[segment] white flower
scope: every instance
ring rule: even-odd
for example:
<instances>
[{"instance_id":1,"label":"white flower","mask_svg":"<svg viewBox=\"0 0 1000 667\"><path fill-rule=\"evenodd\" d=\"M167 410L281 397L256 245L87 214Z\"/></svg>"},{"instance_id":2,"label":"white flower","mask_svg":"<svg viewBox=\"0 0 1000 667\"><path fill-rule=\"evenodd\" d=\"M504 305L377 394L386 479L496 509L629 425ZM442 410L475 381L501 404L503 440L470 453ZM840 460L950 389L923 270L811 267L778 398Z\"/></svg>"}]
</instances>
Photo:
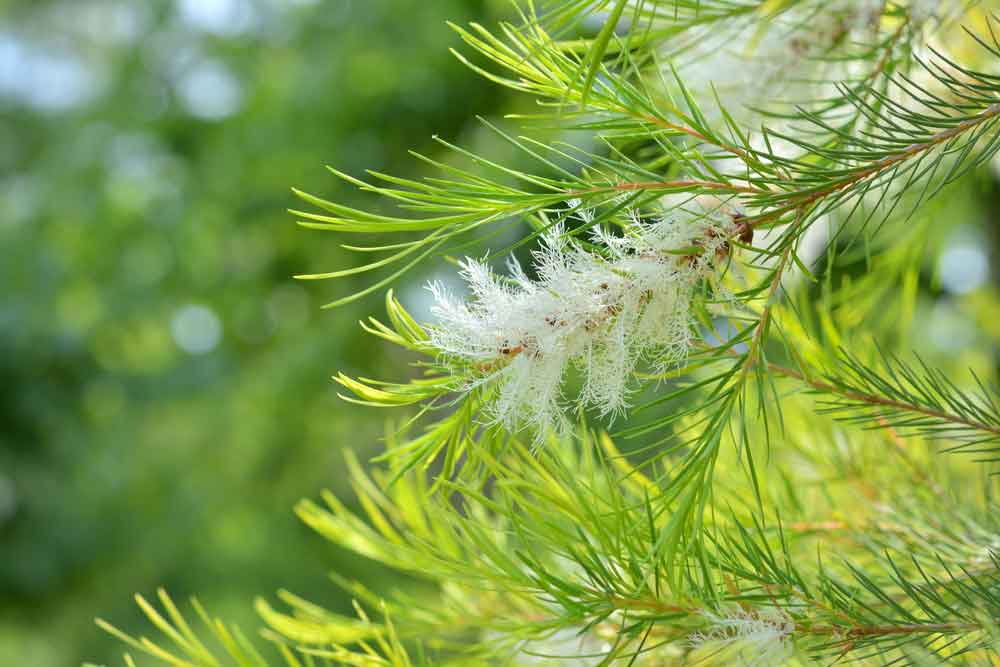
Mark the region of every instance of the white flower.
<instances>
[{"instance_id":1,"label":"white flower","mask_svg":"<svg viewBox=\"0 0 1000 667\"><path fill-rule=\"evenodd\" d=\"M521 642L518 647L516 664L525 667L561 667L567 665L574 665L580 667L598 667L612 647L607 641L599 639L583 628L562 628L545 637Z\"/></svg>"},{"instance_id":2,"label":"white flower","mask_svg":"<svg viewBox=\"0 0 1000 667\"><path fill-rule=\"evenodd\" d=\"M714 109L716 92L729 112L744 122L753 123L761 118L750 109L767 106L773 101L799 103L824 97L819 93L831 91L833 81L849 80L871 64L860 55L859 44L870 43L876 36L883 4L882 0L814 0L776 14L763 24L759 15L753 14L740 21L733 21L730 28L721 30L715 23L691 31L677 50L677 58L671 61L705 110Z\"/></svg>"},{"instance_id":3,"label":"white flower","mask_svg":"<svg viewBox=\"0 0 1000 667\"><path fill-rule=\"evenodd\" d=\"M941 0L910 0L906 5L906 9L911 21L917 24L921 24L932 19L940 19L946 16L960 14L964 8L962 4L954 1L948 2Z\"/></svg>"},{"instance_id":4,"label":"white flower","mask_svg":"<svg viewBox=\"0 0 1000 667\"><path fill-rule=\"evenodd\" d=\"M753 13L722 26L714 22L694 29L667 45L666 60L674 67L705 113L721 122L716 93L730 115L746 125L755 126L765 119L755 110L762 109L787 111L793 105L809 105L810 101L825 100L838 95L836 88L837 83L859 82L870 76L878 58L872 59L870 48L886 42L899 21L883 21L887 3L882 0L807 0L768 17L763 23L760 14ZM910 25L918 29L930 20L960 14L963 4L955 0L911 0L896 4L907 13ZM766 124L773 129L784 129L777 118L766 118ZM789 143L782 152L793 155L795 146ZM666 80L672 80L672 72L666 71Z\"/></svg>"},{"instance_id":5,"label":"white flower","mask_svg":"<svg viewBox=\"0 0 1000 667\"><path fill-rule=\"evenodd\" d=\"M724 615L719 615L709 612L702 613L710 622L709 628L704 631L692 634L688 639L692 647L696 649L707 645L716 650L731 647L735 652L740 665L751 667L778 667L789 658L791 648L789 639L795 630L794 622L782 611L774 608L750 611L738 608Z\"/></svg>"},{"instance_id":6,"label":"white flower","mask_svg":"<svg viewBox=\"0 0 1000 667\"><path fill-rule=\"evenodd\" d=\"M620 237L596 230L591 239L605 250L601 255L585 250L557 227L544 237L541 249L534 253L535 281L517 263L509 263L509 277L498 276L480 261L465 259L461 273L473 296L468 302L458 299L439 284L429 285L436 302L432 310L439 322L431 328L431 341L446 358L480 370L469 386L495 381L499 387L492 411L496 420L512 430L529 423L542 429L558 421L562 411L562 382L569 368L578 367L585 381L578 403L598 409L604 415L614 415L626 409L630 377L641 359L662 369L684 359L692 343L691 303L700 281L715 274L737 227L730 215L717 206L700 212L674 208L653 222L641 222L633 212ZM585 211L578 215L586 222L591 214ZM574 209L580 202L568 202Z\"/></svg>"},{"instance_id":7,"label":"white flower","mask_svg":"<svg viewBox=\"0 0 1000 667\"><path fill-rule=\"evenodd\" d=\"M638 637L625 638L621 633L622 625L628 620L621 614L616 612L596 625L562 627L537 638L518 641L512 647L516 650L509 664L519 667L596 667L608 665L620 665L624 667L660 667L681 664L684 646L673 642L644 641ZM489 633L486 639L497 640L504 638L503 633ZM608 659L614 650L614 658Z\"/></svg>"}]
</instances>

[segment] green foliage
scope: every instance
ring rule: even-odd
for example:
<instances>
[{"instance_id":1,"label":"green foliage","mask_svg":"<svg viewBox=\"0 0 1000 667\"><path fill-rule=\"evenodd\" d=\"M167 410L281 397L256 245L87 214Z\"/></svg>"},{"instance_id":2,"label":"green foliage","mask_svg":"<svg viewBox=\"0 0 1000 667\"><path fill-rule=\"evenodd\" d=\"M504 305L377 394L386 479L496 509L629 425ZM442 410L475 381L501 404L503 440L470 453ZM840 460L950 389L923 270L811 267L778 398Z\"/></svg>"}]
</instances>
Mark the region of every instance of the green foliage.
<instances>
[{"instance_id":1,"label":"green foliage","mask_svg":"<svg viewBox=\"0 0 1000 667\"><path fill-rule=\"evenodd\" d=\"M279 606L260 599L256 607L285 664L400 665L995 664L1000 650L1000 548L995 465L1000 418L993 387L997 370L981 359L961 378L948 354L928 353L923 317L943 300L925 265L962 217L961 196L974 190L1000 147L1000 50L994 18L963 3L761 2L652 0L516 3L518 18L491 31L476 23L452 27L472 53L458 59L492 82L535 98L538 113L516 113L522 136L491 120L482 123L511 154L497 156L439 139L450 157L415 156L433 172L419 179L372 170L367 181L335 168L334 175L398 209L365 208L296 191L311 209L292 213L309 229L345 234L403 233L404 240L349 247L357 253L388 253L361 267L299 277L346 279L371 271L384 273L327 305L343 306L394 283L433 257L491 247L487 260L460 263L473 296L464 302L434 284L436 322L424 324L389 291L386 323L370 317L362 328L414 360L411 377L397 382L338 374L348 403L416 410L386 438L385 452L370 472L347 454L356 510L331 491L296 506L301 521L337 547L418 580L418 592L374 589L335 572L333 579L357 599L356 615L347 617L284 591ZM202 647L164 596L170 623L142 603L152 622L190 658L166 656L164 645L118 633L131 647L176 665L199 664ZM719 37L740 43L755 90L737 96L744 77L710 41ZM533 247L533 266L497 275L485 261ZM591 413L595 396L625 399L633 406L611 421ZM994 314L1000 307L996 289L981 289L975 308ZM249 649L213 625L237 665ZM990 330L978 342L992 351L999 336Z\"/></svg>"},{"instance_id":2,"label":"green foliage","mask_svg":"<svg viewBox=\"0 0 1000 667\"><path fill-rule=\"evenodd\" d=\"M840 376L828 376L829 382L810 382L814 389L831 394L831 398L822 411L845 414L848 420L857 423L873 422L881 427L891 427L908 434L915 434L952 443L946 451L958 451L977 454L993 454L996 450L995 443L1000 432L994 396L996 392L986 387L973 375L977 389L975 393L963 390L937 369L929 368L918 357L916 366L909 365L896 358L882 358L882 368L873 368L846 354L841 357L839 366Z\"/></svg>"}]
</instances>

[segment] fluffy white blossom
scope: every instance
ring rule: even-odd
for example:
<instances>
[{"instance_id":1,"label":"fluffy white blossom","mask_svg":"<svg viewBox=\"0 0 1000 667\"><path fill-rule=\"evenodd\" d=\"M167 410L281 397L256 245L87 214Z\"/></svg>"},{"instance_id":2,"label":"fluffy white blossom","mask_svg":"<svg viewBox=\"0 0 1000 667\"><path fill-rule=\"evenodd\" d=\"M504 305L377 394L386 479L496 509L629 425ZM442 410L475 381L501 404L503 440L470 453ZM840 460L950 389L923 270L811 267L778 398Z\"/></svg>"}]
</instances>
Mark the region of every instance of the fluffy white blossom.
<instances>
[{"instance_id":1,"label":"fluffy white blossom","mask_svg":"<svg viewBox=\"0 0 1000 667\"><path fill-rule=\"evenodd\" d=\"M789 639L796 628L793 621L779 609L772 609L748 611L738 608L723 615L707 612L703 613L711 625L707 629L689 636L689 643L696 650L706 645L714 650L729 648L735 652L736 664L752 667L779 667L790 657L791 649Z\"/></svg>"},{"instance_id":2,"label":"fluffy white blossom","mask_svg":"<svg viewBox=\"0 0 1000 667\"><path fill-rule=\"evenodd\" d=\"M920 24L936 19L953 18L954 15L961 14L965 8L961 2L942 0L909 0L905 6L911 21L915 23Z\"/></svg>"},{"instance_id":3,"label":"fluffy white blossom","mask_svg":"<svg viewBox=\"0 0 1000 667\"><path fill-rule=\"evenodd\" d=\"M723 31L711 24L692 32L680 47L678 58L672 60L682 78L706 110L715 108L714 97L716 93L729 111L742 121L751 123L759 118L751 109L766 106L775 101L801 102L818 98L826 82L850 79L853 75L852 68L868 65L843 56L856 48L858 43L871 41L883 4L882 0L824 0L820 2L809 2L775 15L763 28L758 17L752 15ZM836 46L839 58L827 58Z\"/></svg>"},{"instance_id":4,"label":"fluffy white blossom","mask_svg":"<svg viewBox=\"0 0 1000 667\"><path fill-rule=\"evenodd\" d=\"M600 254L586 250L556 227L544 237L541 249L534 253L534 280L516 262L509 263L509 276L499 276L479 260L465 259L461 273L471 292L471 300L459 299L438 283L431 284L438 324L431 328L431 341L447 359L453 359L474 370L472 385L493 381L499 386L492 411L496 420L513 429L525 424L543 427L553 424L562 412L562 384L567 371L574 366L581 370L584 385L578 403L612 415L626 409L630 377L641 359L663 369L683 359L692 344L692 300L701 281L716 274L738 229L731 215L717 206L694 214L675 207L651 222L641 221L634 212L620 236L596 230L590 239L602 249Z\"/></svg>"},{"instance_id":5,"label":"fluffy white blossom","mask_svg":"<svg viewBox=\"0 0 1000 667\"><path fill-rule=\"evenodd\" d=\"M774 103L800 105L834 96L837 82L858 81L870 75L874 64L868 53L871 46L885 41L899 21L898 15L887 24L883 16L887 6L884 0L807 0L769 18L763 27L759 15L748 15L743 21L732 21L725 30L712 23L696 29L669 46L666 56L707 114L717 107L715 95L721 99L727 111L738 120L752 126L763 120L755 109L774 108ZM954 0L910 0L892 4L905 12L912 26L930 25L954 13L962 4ZM775 118L768 118L769 126L775 127Z\"/></svg>"},{"instance_id":6,"label":"fluffy white blossom","mask_svg":"<svg viewBox=\"0 0 1000 667\"><path fill-rule=\"evenodd\" d=\"M518 647L516 664L525 667L563 667L568 664L580 667L598 667L612 647L609 642L595 637L593 633L581 628L563 628L544 638L521 642Z\"/></svg>"}]
</instances>

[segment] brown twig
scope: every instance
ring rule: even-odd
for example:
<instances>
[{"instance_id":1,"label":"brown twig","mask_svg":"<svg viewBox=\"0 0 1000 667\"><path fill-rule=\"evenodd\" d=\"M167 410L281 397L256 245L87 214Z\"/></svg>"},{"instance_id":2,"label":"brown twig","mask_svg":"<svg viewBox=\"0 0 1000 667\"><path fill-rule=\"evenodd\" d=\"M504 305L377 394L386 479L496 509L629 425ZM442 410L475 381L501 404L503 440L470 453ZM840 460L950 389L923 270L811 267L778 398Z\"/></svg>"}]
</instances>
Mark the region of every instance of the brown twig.
<instances>
[{"instance_id":1,"label":"brown twig","mask_svg":"<svg viewBox=\"0 0 1000 667\"><path fill-rule=\"evenodd\" d=\"M726 192L754 194L767 194L771 191L751 186L741 186L723 182L692 179L678 179L680 180L636 182L629 182L574 191L563 193L568 197L576 197L581 195L592 194L607 191L628 191L645 190L698 188Z\"/></svg>"},{"instance_id":2,"label":"brown twig","mask_svg":"<svg viewBox=\"0 0 1000 667\"><path fill-rule=\"evenodd\" d=\"M975 116L967 119L954 127L936 134L926 141L912 144L900 151L876 161L868 167L844 176L831 185L812 191L791 192L789 198L789 203L772 211L750 219L751 224L756 226L779 219L790 211L800 211L816 202L841 191L867 178L881 173L915 156L932 149L971 129L1000 116L1000 103L994 103Z\"/></svg>"},{"instance_id":3,"label":"brown twig","mask_svg":"<svg viewBox=\"0 0 1000 667\"><path fill-rule=\"evenodd\" d=\"M772 363L768 363L768 370L776 374L797 379L818 390L839 395L854 400L872 405L912 412L939 419L997 435L1000 435L1000 427L989 425L957 415L927 407L895 400L872 394L868 394L841 388L809 377L799 371Z\"/></svg>"}]
</instances>

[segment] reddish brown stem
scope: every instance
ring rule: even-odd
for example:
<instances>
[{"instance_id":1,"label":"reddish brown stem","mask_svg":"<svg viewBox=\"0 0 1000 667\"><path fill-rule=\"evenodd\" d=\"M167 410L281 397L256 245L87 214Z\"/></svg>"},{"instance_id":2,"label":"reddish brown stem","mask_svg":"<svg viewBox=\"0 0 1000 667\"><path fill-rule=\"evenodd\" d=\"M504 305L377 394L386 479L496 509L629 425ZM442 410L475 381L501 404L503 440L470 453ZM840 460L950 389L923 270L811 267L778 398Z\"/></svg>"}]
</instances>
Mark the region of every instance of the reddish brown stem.
<instances>
[{"instance_id":1,"label":"reddish brown stem","mask_svg":"<svg viewBox=\"0 0 1000 667\"><path fill-rule=\"evenodd\" d=\"M791 211L802 210L819 200L823 199L867 178L881 173L919 154L930 150L971 129L1000 116L1000 102L991 105L979 114L960 123L954 127L934 135L925 142L913 144L896 153L876 161L870 166L843 177L832 185L807 193L792 193L789 203L774 210L752 219L751 224L757 226L780 218Z\"/></svg>"},{"instance_id":2,"label":"reddish brown stem","mask_svg":"<svg viewBox=\"0 0 1000 667\"><path fill-rule=\"evenodd\" d=\"M771 372L788 377L795 378L816 389L835 394L854 400L872 405L881 406L921 414L997 435L1000 435L1000 427L993 426L972 420L961 416L927 407L898 401L880 396L843 389L830 384L808 377L799 371L772 363L768 363L768 368Z\"/></svg>"},{"instance_id":3,"label":"reddish brown stem","mask_svg":"<svg viewBox=\"0 0 1000 667\"><path fill-rule=\"evenodd\" d=\"M721 182L693 179L679 179L681 180L632 182L597 187L563 193L568 197L574 197L587 194L593 194L609 190L614 191L626 191L645 190L698 188L728 192L756 194L768 194L770 191L750 186L742 186Z\"/></svg>"}]
</instances>

